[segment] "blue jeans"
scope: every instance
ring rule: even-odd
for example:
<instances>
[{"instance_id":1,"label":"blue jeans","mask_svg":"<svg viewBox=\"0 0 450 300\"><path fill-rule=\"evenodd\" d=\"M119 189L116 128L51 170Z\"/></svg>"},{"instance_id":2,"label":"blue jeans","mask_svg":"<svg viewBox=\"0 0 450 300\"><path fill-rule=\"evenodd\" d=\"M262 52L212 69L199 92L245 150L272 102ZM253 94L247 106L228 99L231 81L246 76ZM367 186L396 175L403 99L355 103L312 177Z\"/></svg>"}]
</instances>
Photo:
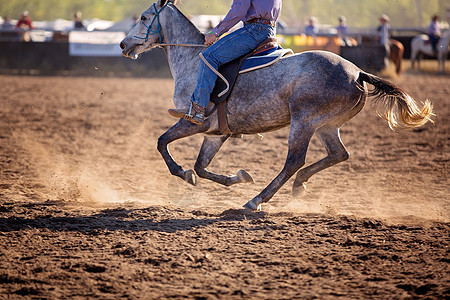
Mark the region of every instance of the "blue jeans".
<instances>
[{"instance_id":1,"label":"blue jeans","mask_svg":"<svg viewBox=\"0 0 450 300\"><path fill-rule=\"evenodd\" d=\"M224 36L204 51L203 56L216 71L220 65L227 63L252 51L262 42L269 37L275 37L275 30L272 26L258 23L250 23L235 31ZM201 64L199 74L197 80L197 86L191 98L192 101L206 108L210 100L210 95L214 88L217 76L201 59Z\"/></svg>"},{"instance_id":2,"label":"blue jeans","mask_svg":"<svg viewBox=\"0 0 450 300\"><path fill-rule=\"evenodd\" d=\"M430 41L432 45L432 49L434 53L435 52L437 51L437 44L439 40L439 36L434 35L430 34L428 36Z\"/></svg>"}]
</instances>

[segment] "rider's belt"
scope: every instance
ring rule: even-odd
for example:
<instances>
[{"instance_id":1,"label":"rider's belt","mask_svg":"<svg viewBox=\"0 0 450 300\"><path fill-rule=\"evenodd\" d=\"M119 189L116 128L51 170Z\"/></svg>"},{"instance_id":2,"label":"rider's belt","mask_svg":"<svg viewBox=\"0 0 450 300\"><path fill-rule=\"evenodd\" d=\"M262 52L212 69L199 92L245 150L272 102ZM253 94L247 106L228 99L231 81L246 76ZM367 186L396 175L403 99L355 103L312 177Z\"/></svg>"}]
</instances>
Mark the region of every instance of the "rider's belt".
<instances>
[{"instance_id":1,"label":"rider's belt","mask_svg":"<svg viewBox=\"0 0 450 300\"><path fill-rule=\"evenodd\" d=\"M277 26L276 25L276 22L268 19L260 18L256 18L245 22L245 24L255 23L259 23L272 26L273 27Z\"/></svg>"}]
</instances>

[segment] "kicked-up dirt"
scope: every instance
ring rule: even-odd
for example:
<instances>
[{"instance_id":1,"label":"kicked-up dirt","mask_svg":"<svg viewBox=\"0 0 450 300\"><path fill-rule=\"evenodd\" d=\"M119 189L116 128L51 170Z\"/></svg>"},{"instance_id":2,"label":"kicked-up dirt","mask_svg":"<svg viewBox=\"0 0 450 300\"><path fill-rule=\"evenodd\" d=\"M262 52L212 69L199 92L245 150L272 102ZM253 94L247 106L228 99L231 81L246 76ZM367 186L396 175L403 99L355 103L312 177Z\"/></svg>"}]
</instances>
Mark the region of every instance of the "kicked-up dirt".
<instances>
[{"instance_id":1,"label":"kicked-up dirt","mask_svg":"<svg viewBox=\"0 0 450 300\"><path fill-rule=\"evenodd\" d=\"M0 298L13 299L121 298L140 299L182 298L195 299L336 299L444 299L450 297L449 228L450 76L406 74L395 82L418 101L430 99L435 107L435 124L397 134L367 105L360 114L343 126L341 136L350 154L349 160L321 172L310 179L305 192L297 200L291 197L291 179L259 213L242 210L242 205L259 193L281 170L286 156L288 128L266 134L228 140L209 168L215 172L234 175L239 168L245 169L255 178L255 183L226 187L200 179L196 188L171 175L156 148L157 138L176 121L165 112L172 106L173 79L159 79L0 76ZM186 169L193 168L203 137L195 136L174 142L170 149L176 160ZM307 154L307 164L326 155L318 140L313 139Z\"/></svg>"}]
</instances>

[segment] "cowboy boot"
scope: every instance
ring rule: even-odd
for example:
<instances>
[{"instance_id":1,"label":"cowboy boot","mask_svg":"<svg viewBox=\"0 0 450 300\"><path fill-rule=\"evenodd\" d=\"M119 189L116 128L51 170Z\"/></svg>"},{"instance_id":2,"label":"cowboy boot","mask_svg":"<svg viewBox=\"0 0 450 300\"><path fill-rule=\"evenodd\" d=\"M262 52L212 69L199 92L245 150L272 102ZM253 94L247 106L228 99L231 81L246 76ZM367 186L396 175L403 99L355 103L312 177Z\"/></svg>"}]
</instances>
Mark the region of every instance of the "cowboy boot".
<instances>
[{"instance_id":1,"label":"cowboy boot","mask_svg":"<svg viewBox=\"0 0 450 300\"><path fill-rule=\"evenodd\" d=\"M187 120L195 124L199 125L203 124L205 118L205 114L206 108L199 105L195 103L191 100L191 105L187 108L173 109L169 109L168 111L171 116L178 118L182 118Z\"/></svg>"}]
</instances>

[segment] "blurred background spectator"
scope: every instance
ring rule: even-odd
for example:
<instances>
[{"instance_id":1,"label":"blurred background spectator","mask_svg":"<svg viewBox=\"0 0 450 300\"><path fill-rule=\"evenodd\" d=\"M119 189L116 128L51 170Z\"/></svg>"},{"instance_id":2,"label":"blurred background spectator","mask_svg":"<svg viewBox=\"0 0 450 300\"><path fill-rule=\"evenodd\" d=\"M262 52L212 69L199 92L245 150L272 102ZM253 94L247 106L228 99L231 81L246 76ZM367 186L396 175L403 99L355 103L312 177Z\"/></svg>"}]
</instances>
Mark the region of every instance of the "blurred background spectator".
<instances>
[{"instance_id":1,"label":"blurred background spectator","mask_svg":"<svg viewBox=\"0 0 450 300\"><path fill-rule=\"evenodd\" d=\"M377 29L378 35L378 40L379 44L383 47L385 66L389 65L388 64L388 59L390 55L390 26L389 21L390 23L390 19L387 15L383 14L382 14L379 19L379 20L381 24Z\"/></svg>"},{"instance_id":2,"label":"blurred background spectator","mask_svg":"<svg viewBox=\"0 0 450 300\"><path fill-rule=\"evenodd\" d=\"M20 19L18 21L16 25L16 27L24 30L29 30L33 29L32 22L32 20L30 16L28 11L23 11L23 12Z\"/></svg>"},{"instance_id":3,"label":"blurred background spectator","mask_svg":"<svg viewBox=\"0 0 450 300\"><path fill-rule=\"evenodd\" d=\"M315 17L309 17L308 21L308 25L304 28L304 34L308 36L316 37L318 32L317 24L316 24L317 22Z\"/></svg>"},{"instance_id":4,"label":"blurred background spectator","mask_svg":"<svg viewBox=\"0 0 450 300\"><path fill-rule=\"evenodd\" d=\"M82 20L82 13L80 12L76 12L74 16L74 29L77 30L85 30L85 27Z\"/></svg>"},{"instance_id":5,"label":"blurred background spectator","mask_svg":"<svg viewBox=\"0 0 450 300\"><path fill-rule=\"evenodd\" d=\"M1 30L9 31L15 29L15 26L12 24L10 19L9 16L5 16L4 19L4 21L0 27Z\"/></svg>"},{"instance_id":6,"label":"blurred background spectator","mask_svg":"<svg viewBox=\"0 0 450 300\"><path fill-rule=\"evenodd\" d=\"M348 46L349 44L347 40L347 30L346 17L344 16L342 16L338 18L339 24L336 28L340 45L344 46Z\"/></svg>"},{"instance_id":7,"label":"blurred background spectator","mask_svg":"<svg viewBox=\"0 0 450 300\"><path fill-rule=\"evenodd\" d=\"M18 36L19 40L26 41L31 41L29 31L33 29L32 20L30 16L28 11L23 11L21 17L18 21L16 25L19 31L18 32Z\"/></svg>"}]
</instances>

